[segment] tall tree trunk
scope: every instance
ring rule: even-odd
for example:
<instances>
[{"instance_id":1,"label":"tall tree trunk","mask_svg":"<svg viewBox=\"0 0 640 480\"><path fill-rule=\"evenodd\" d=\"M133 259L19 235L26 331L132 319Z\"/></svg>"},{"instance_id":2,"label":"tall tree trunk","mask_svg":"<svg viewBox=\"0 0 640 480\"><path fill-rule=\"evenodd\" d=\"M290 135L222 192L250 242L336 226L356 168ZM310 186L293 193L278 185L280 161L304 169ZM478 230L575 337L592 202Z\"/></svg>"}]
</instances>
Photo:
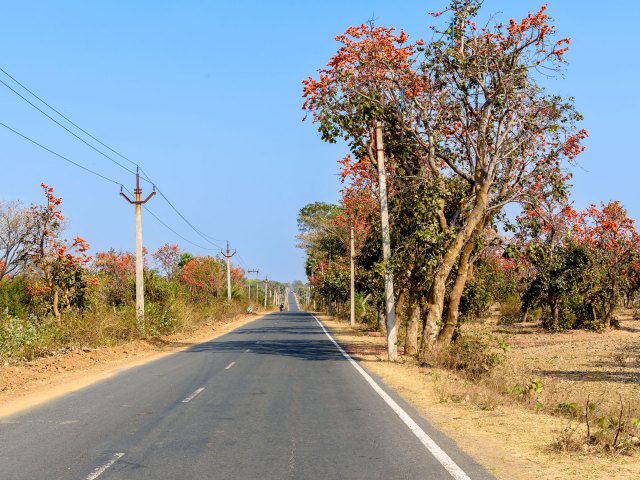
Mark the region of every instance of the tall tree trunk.
<instances>
[{"instance_id":1,"label":"tall tree trunk","mask_svg":"<svg viewBox=\"0 0 640 480\"><path fill-rule=\"evenodd\" d=\"M468 218L466 225L458 233L446 252L442 261L435 271L434 280L427 302L428 310L424 325L419 354L419 359L424 362L427 358L429 350L433 349L436 344L442 321L442 316L446 292L446 282L464 246L469 240L480 223L483 221L488 201L487 191L489 186L487 183L482 190L477 193L477 201Z\"/></svg>"},{"instance_id":2,"label":"tall tree trunk","mask_svg":"<svg viewBox=\"0 0 640 480\"><path fill-rule=\"evenodd\" d=\"M415 356L418 351L418 335L420 319L421 309L419 304L417 301L412 307L407 322L405 341L405 355Z\"/></svg>"},{"instance_id":3,"label":"tall tree trunk","mask_svg":"<svg viewBox=\"0 0 640 480\"><path fill-rule=\"evenodd\" d=\"M61 318L61 315L59 309L59 293L58 289L54 285L53 290L53 297L52 306L53 312L57 322L59 322Z\"/></svg>"},{"instance_id":4,"label":"tall tree trunk","mask_svg":"<svg viewBox=\"0 0 640 480\"><path fill-rule=\"evenodd\" d=\"M406 296L406 289L401 289L398 294L395 301L396 317L397 321L395 323L395 328L396 340L398 338L399 328L402 321L402 317L404 316L404 312L403 312L405 304Z\"/></svg>"},{"instance_id":5,"label":"tall tree trunk","mask_svg":"<svg viewBox=\"0 0 640 480\"><path fill-rule=\"evenodd\" d=\"M457 327L459 318L459 308L461 299L471 267L469 262L474 246L473 239L467 242L463 248L460 259L455 281L449 296L447 311L446 322L439 334L437 342L440 344L449 344Z\"/></svg>"}]
</instances>

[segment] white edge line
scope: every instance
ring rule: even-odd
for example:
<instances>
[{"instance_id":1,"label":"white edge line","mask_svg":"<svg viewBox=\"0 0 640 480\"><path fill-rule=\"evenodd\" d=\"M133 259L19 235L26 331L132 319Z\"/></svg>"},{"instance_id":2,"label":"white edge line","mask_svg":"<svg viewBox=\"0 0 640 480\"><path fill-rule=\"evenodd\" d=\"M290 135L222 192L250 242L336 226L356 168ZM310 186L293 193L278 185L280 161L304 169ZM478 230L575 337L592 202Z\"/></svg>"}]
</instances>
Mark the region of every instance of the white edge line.
<instances>
[{"instance_id":1,"label":"white edge line","mask_svg":"<svg viewBox=\"0 0 640 480\"><path fill-rule=\"evenodd\" d=\"M193 393L184 399L181 403L188 403L192 400L206 388L202 387L193 392Z\"/></svg>"},{"instance_id":2,"label":"white edge line","mask_svg":"<svg viewBox=\"0 0 640 480\"><path fill-rule=\"evenodd\" d=\"M320 320L314 315L312 315L330 340L339 350L342 354L364 378L369 384L400 418L428 450L451 475L456 480L472 480L436 443L383 389L372 378L337 342L330 334Z\"/></svg>"},{"instance_id":3,"label":"white edge line","mask_svg":"<svg viewBox=\"0 0 640 480\"><path fill-rule=\"evenodd\" d=\"M95 480L114 464L121 458L126 454L122 453L115 453L111 459L102 465L98 467L90 474L84 480Z\"/></svg>"},{"instance_id":4,"label":"white edge line","mask_svg":"<svg viewBox=\"0 0 640 480\"><path fill-rule=\"evenodd\" d=\"M227 370L232 367L235 363L235 361L232 362L224 368L226 369L224 370Z\"/></svg>"}]
</instances>

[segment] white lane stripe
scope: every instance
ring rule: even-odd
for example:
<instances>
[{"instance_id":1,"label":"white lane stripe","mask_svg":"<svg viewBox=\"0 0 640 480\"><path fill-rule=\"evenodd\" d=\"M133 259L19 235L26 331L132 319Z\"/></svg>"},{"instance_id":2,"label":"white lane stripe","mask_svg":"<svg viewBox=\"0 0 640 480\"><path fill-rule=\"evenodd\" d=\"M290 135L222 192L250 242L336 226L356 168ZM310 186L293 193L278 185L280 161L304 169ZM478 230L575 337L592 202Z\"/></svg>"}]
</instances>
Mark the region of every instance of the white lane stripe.
<instances>
[{"instance_id":1,"label":"white lane stripe","mask_svg":"<svg viewBox=\"0 0 640 480\"><path fill-rule=\"evenodd\" d=\"M226 369L224 370L227 370L232 367L235 363L235 362L236 361L232 362L224 368Z\"/></svg>"},{"instance_id":2,"label":"white lane stripe","mask_svg":"<svg viewBox=\"0 0 640 480\"><path fill-rule=\"evenodd\" d=\"M471 480L469 476L437 445L433 439L427 435L415 421L382 389L360 365L344 350L330 334L318 318L313 315L319 325L330 340L339 350L342 354L364 378L369 384L400 418L409 428L427 449L451 475L456 480Z\"/></svg>"},{"instance_id":3,"label":"white lane stripe","mask_svg":"<svg viewBox=\"0 0 640 480\"><path fill-rule=\"evenodd\" d=\"M98 467L90 474L84 480L95 480L114 464L121 458L126 454L123 453L115 453L109 461Z\"/></svg>"},{"instance_id":4,"label":"white lane stripe","mask_svg":"<svg viewBox=\"0 0 640 480\"><path fill-rule=\"evenodd\" d=\"M195 391L190 395L183 400L182 399L182 403L188 403L192 400L206 388L202 387Z\"/></svg>"}]
</instances>

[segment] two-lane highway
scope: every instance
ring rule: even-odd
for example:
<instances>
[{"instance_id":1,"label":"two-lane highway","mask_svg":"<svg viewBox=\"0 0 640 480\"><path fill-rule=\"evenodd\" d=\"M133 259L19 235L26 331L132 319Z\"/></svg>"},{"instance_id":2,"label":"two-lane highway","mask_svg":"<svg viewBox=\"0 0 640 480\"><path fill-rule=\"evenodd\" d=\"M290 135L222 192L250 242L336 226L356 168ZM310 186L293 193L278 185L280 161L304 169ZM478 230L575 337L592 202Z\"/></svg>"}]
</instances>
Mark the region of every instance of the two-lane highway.
<instances>
[{"instance_id":1,"label":"two-lane highway","mask_svg":"<svg viewBox=\"0 0 640 480\"><path fill-rule=\"evenodd\" d=\"M154 479L410 479L493 478L424 421L412 409L385 388L378 391L335 345L312 315L298 311L291 294L289 312L271 314L219 338L142 366L130 369L114 377L19 415L0 419L0 479L30 479Z\"/></svg>"}]
</instances>

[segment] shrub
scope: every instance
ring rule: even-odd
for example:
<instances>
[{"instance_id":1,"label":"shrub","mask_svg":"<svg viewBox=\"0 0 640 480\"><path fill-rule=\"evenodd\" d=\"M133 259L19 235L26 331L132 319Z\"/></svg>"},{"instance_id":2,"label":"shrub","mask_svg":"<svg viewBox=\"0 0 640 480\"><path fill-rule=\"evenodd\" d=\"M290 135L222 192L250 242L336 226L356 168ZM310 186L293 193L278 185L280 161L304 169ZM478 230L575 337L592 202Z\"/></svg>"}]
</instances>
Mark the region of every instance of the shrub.
<instances>
[{"instance_id":1,"label":"shrub","mask_svg":"<svg viewBox=\"0 0 640 480\"><path fill-rule=\"evenodd\" d=\"M0 311L7 315L22 318L28 317L31 298L28 288L28 284L24 277L19 276L14 278L4 280L0 282Z\"/></svg>"},{"instance_id":2,"label":"shrub","mask_svg":"<svg viewBox=\"0 0 640 480\"><path fill-rule=\"evenodd\" d=\"M461 372L466 377L473 380L483 377L504 361L506 352L511 348L505 341L495 336L484 333L459 333L449 346L444 346L435 352L433 360L444 368Z\"/></svg>"}]
</instances>

